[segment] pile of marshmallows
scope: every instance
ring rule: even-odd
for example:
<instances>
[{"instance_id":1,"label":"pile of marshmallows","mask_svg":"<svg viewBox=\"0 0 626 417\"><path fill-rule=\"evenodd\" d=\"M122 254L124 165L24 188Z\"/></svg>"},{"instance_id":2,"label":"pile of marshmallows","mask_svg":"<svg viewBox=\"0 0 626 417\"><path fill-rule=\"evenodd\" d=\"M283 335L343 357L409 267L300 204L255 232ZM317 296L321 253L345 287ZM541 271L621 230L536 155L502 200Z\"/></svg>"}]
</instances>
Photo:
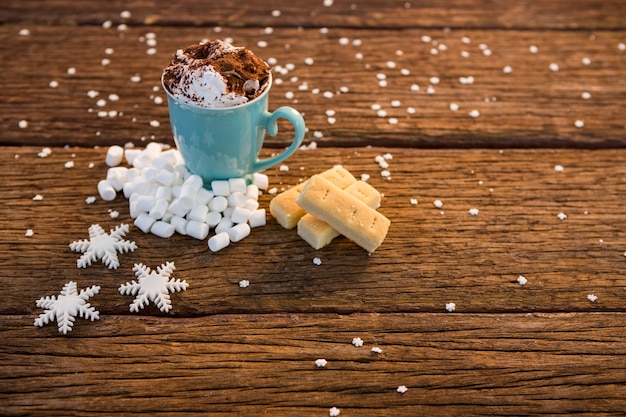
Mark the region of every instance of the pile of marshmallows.
<instances>
[{"instance_id":1,"label":"pile of marshmallows","mask_svg":"<svg viewBox=\"0 0 626 417\"><path fill-rule=\"evenodd\" d=\"M238 242L250 234L252 228L266 225L266 210L259 208L258 198L261 190L268 190L268 176L255 173L249 186L243 178L211 181L211 190L204 189L202 178L188 171L177 149L164 149L162 145L152 142L144 150L132 148L124 149L119 146L112 146L107 150L106 162L109 167L106 178L98 182L98 191L101 198L106 201L113 201L120 190L129 201L130 216L134 219L134 225L145 233L149 232L163 238L170 238L175 232L202 240L207 238L212 227L215 233L208 241L208 246L211 251L216 252L226 247L232 242ZM131 168L119 166L124 156Z\"/></svg>"}]
</instances>

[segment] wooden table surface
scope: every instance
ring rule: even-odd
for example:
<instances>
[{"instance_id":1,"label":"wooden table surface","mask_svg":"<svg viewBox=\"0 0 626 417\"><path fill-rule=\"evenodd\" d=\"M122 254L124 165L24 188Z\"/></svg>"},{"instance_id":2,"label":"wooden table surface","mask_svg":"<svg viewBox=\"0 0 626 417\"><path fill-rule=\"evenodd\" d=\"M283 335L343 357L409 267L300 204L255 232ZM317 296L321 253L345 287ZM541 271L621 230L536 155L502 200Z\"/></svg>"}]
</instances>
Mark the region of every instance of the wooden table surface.
<instances>
[{"instance_id":1,"label":"wooden table surface","mask_svg":"<svg viewBox=\"0 0 626 417\"><path fill-rule=\"evenodd\" d=\"M0 51L3 92L0 96L0 266L0 414L37 416L152 415L331 416L398 416L625 415L626 398L626 4L620 0L566 0L334 1L274 0L266 2L139 1L6 1L0 11ZM371 255L343 237L317 252L271 217L243 241L213 254L204 241L178 235L166 240L140 231L129 216L128 201L121 195L109 203L98 196L97 183L107 175L105 157L109 145L173 143L160 75L175 49L213 37L246 46L273 64L276 81L269 106L293 105L304 114L308 129L305 148L265 174L278 192L339 163L384 193L380 211L392 221L384 244ZM176 278L187 280L189 289L172 295L172 311L163 314L152 304L136 313L128 311L132 296L119 295L118 286L135 278L132 267L140 262L152 268L174 261ZM77 318L72 331L63 336L53 322L41 328L32 325L42 310L34 301L57 294L71 280L83 289L98 284L101 292L89 300L101 315L97 322ZM89 225L99 224L108 231L123 222L131 226L126 238L137 243L135 252L122 254L117 271L98 263L79 269L69 243L87 237ZM281 150L291 139L286 126L280 135L267 138L264 155ZM390 155L387 178L375 157ZM263 193L260 206L267 208L273 195ZM353 338L362 338L363 347L353 346Z\"/></svg>"}]
</instances>

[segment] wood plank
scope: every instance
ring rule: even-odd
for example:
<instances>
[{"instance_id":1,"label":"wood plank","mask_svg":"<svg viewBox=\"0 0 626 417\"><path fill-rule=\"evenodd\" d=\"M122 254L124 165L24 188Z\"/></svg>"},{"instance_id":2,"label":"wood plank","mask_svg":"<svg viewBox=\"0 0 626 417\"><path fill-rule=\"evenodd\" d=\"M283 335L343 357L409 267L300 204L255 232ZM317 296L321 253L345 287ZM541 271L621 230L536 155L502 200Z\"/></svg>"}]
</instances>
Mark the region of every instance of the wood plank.
<instances>
[{"instance_id":1,"label":"wood plank","mask_svg":"<svg viewBox=\"0 0 626 417\"><path fill-rule=\"evenodd\" d=\"M598 2L590 0L534 0L521 2L501 1L476 2L471 0L447 0L444 6L437 0L404 1L398 0L381 2L374 0L334 0L331 7L321 0L313 2L277 0L270 2L241 2L226 0L209 6L204 2L185 0L174 3L165 1L136 1L131 4L119 0L86 2L79 7L73 2L65 0L32 1L6 0L0 13L0 22L33 22L51 24L100 24L105 21L138 25L212 26L255 27L308 27L397 28L418 27L550 29L623 29L626 25L626 10L623 2L616 0ZM130 11L132 16L125 18L119 16L122 11Z\"/></svg>"},{"instance_id":2,"label":"wood plank","mask_svg":"<svg viewBox=\"0 0 626 417\"><path fill-rule=\"evenodd\" d=\"M251 415L327 416L331 406L341 409L341 415L394 416L575 415L618 416L625 410L626 333L624 313L502 315L456 314L256 315L231 315L194 318L166 318L105 316L96 324L78 323L69 337L57 337L54 327L34 328L30 317L2 316L0 330L3 342L0 346L0 401L4 413L14 415L74 416L100 413L122 415L141 413L158 416L179 413L210 415ZM316 368L315 361L320 358L328 360L326 368ZM358 336L365 342L359 349L350 342ZM395 390L403 384L409 390L402 395ZM380 355L371 351L372 346L382 348Z\"/></svg>"},{"instance_id":3,"label":"wood plank","mask_svg":"<svg viewBox=\"0 0 626 417\"><path fill-rule=\"evenodd\" d=\"M38 158L39 147L2 148L0 154L3 180L0 184L0 227L5 237L0 244L0 288L12 288L4 293L0 314L39 314L34 302L42 296L56 294L68 280L78 281L79 286L101 285L97 305L103 314L127 314L132 297L119 295L117 287L134 278L132 265L139 262L154 268L167 261L175 262L177 278L188 280L190 289L172 296L174 316L197 316L235 312L255 313L272 312L445 312L445 304L454 301L458 312L618 311L626 311L626 279L624 275L626 232L623 226L626 192L626 150L421 150L378 148L323 148L296 152L288 161L289 171L267 170L271 186L282 190L339 163L357 175L371 175L369 182L384 194L380 211L391 220L391 228L383 245L372 255L342 237L317 252L298 237L295 230L285 230L269 216L267 225L256 230L246 239L216 254L209 251L205 242L178 235L165 240L132 228L126 237L138 244L136 252L120 255L120 269L109 270L99 262L83 270L76 267L77 254L69 250L68 243L88 237L87 228L96 222L108 231L121 223L133 223L128 213L128 201L121 196L111 202L84 203L88 196L97 196L96 184L106 176L105 149L54 148L48 158ZM375 157L391 151L393 159L389 161L390 181L383 178ZM260 205L267 208L272 195L263 194ZM516 282L520 274L528 278L525 287ZM151 304L145 314L162 314ZM242 278L251 281L248 288L238 287ZM115 220L109 216L110 209L121 213ZM438 210L432 203L440 199L444 206ZM596 294L597 302L589 302L587 295ZM480 209L477 216L468 214L471 208ZM33 229L34 235L26 238L26 229ZM563 165L563 172L556 172L555 165ZM558 218L559 212L568 216L563 221ZM44 199L32 201L37 193ZM74 168L63 166L72 160ZM322 265L313 264L317 256Z\"/></svg>"},{"instance_id":4,"label":"wood plank","mask_svg":"<svg viewBox=\"0 0 626 417\"><path fill-rule=\"evenodd\" d=\"M150 139L172 142L166 104L154 104L155 95L165 99L158 84L161 72L174 50L207 37L231 38L237 44L250 46L266 59L277 58L275 74L282 84L274 86L270 106L292 105L304 113L309 131L305 140L329 146L475 147L626 147L626 129L624 123L626 88L626 53L617 47L624 39L624 31L595 32L593 39L585 32L467 30L457 31L417 30L394 31L337 29L325 34L316 29L276 29L272 34L260 35L259 29L225 29L218 34L204 28L133 27L122 33L97 27L34 26L30 36L19 36L20 25L0 26L0 55L13 57L4 64L5 93L0 98L0 144L11 144L92 146ZM267 140L269 147L284 147L291 139L287 125L284 133ZM148 46L141 41L149 30L155 32L158 44L154 55L147 55ZM378 86L378 74L386 76L387 87ZM260 39L269 42L266 48L254 47ZM474 77L473 84L461 84L461 78ZM281 76L280 72L291 63L295 68ZM87 96L91 89L101 93L94 99ZM550 70L551 62L561 66L557 73ZM418 39L425 34L434 40L425 43ZM536 55L528 51L532 44L540 48ZM22 119L28 121L28 128L17 128ZM492 56L484 56L481 44L492 52ZM142 82L130 82L135 74L141 75ZM334 111L334 124L329 123L328 111ZM459 111L450 111L451 102L459 105ZM111 93L120 96L118 101L108 100ZM472 110L480 111L479 118L469 116ZM67 75L68 67L77 69L75 75ZM340 45L339 38L346 38L350 45ZM380 118L375 104L387 114ZM313 65L305 65L305 58L313 58ZM48 87L51 80L59 83L57 88ZM508 75L503 70L508 64L513 70ZM446 45L447 50L439 52L437 45ZM101 98L106 102L101 108L96 104ZM110 64L102 66L102 59L110 59ZM466 59L460 55L464 50L470 54ZM578 119L584 123L583 127L575 126ZM586 91L592 98L581 98ZM403 68L411 73L402 76ZM359 39L361 46L351 45ZM104 52L112 47L111 56ZM411 91L414 84L421 90ZM435 92L429 95L429 84ZM295 97L286 98L288 91Z\"/></svg>"}]
</instances>

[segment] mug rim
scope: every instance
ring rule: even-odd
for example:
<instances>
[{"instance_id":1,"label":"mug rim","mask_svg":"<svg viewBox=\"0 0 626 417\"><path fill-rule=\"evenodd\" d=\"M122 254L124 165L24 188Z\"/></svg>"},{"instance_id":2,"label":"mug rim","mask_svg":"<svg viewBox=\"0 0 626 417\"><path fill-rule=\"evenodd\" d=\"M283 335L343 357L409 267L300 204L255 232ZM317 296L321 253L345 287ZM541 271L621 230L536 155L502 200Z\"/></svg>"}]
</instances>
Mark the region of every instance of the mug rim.
<instances>
[{"instance_id":1,"label":"mug rim","mask_svg":"<svg viewBox=\"0 0 626 417\"><path fill-rule=\"evenodd\" d=\"M273 75L270 70L268 80L262 93L258 96L244 103L232 106L220 107L206 107L191 103L184 102L176 97L167 87L164 82L165 71L161 74L161 83L162 87L166 94L178 104L191 107L197 109L220 112L221 111L227 111L239 108L243 108L249 106L265 97L269 92L271 88L273 81Z\"/></svg>"}]
</instances>

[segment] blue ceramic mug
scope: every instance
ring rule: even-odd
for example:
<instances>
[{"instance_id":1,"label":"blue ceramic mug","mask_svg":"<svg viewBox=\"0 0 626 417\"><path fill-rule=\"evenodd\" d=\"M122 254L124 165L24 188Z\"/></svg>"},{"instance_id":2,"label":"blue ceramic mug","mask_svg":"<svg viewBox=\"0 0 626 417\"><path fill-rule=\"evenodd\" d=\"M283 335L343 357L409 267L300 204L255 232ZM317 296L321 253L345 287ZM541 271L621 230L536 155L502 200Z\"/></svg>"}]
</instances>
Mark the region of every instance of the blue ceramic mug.
<instances>
[{"instance_id":1,"label":"blue ceramic mug","mask_svg":"<svg viewBox=\"0 0 626 417\"><path fill-rule=\"evenodd\" d=\"M305 132L305 125L302 115L296 110L287 106L280 107L272 112L268 112L268 98L272 83L271 73L267 85L260 96L243 104L222 108L207 108L184 103L176 99L167 88L163 85L168 97L168 106L171 126L175 142L189 171L202 177L205 187L209 188L211 181L242 177L248 179L254 173L262 171L283 161L297 150L303 140ZM266 131L273 137L278 133L277 120L282 118L289 121L295 129L294 139L287 149L277 155L266 158L259 158Z\"/></svg>"}]
</instances>

